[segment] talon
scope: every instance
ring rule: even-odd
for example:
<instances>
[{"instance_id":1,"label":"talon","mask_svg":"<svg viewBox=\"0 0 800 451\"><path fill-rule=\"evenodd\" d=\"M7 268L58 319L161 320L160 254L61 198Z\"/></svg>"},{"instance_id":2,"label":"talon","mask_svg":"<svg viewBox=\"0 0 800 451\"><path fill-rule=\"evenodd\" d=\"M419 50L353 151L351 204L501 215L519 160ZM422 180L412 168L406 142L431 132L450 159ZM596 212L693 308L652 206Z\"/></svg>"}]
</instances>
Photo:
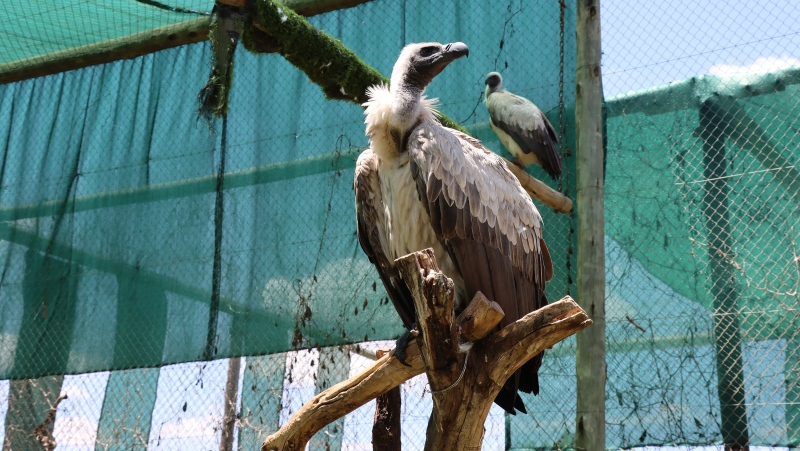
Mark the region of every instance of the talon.
<instances>
[{"instance_id":1,"label":"talon","mask_svg":"<svg viewBox=\"0 0 800 451\"><path fill-rule=\"evenodd\" d=\"M396 342L396 347L394 351L394 355L398 360L398 361L405 366L412 366L406 362L406 349L408 345L410 340L417 337L419 333L416 329L416 325L414 325L411 330L408 331L401 335Z\"/></svg>"}]
</instances>

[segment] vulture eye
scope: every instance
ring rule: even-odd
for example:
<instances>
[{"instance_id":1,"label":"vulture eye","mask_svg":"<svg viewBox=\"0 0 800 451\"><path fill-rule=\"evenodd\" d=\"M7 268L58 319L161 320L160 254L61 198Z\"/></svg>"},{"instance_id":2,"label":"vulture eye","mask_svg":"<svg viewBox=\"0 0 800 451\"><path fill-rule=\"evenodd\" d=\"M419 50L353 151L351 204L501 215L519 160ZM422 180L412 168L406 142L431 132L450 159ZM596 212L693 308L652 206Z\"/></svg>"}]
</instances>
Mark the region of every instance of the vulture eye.
<instances>
[{"instance_id":1,"label":"vulture eye","mask_svg":"<svg viewBox=\"0 0 800 451\"><path fill-rule=\"evenodd\" d=\"M420 55L423 57L428 57L434 54L437 50L437 48L433 46L428 46L430 47L424 47L424 48L420 50Z\"/></svg>"}]
</instances>

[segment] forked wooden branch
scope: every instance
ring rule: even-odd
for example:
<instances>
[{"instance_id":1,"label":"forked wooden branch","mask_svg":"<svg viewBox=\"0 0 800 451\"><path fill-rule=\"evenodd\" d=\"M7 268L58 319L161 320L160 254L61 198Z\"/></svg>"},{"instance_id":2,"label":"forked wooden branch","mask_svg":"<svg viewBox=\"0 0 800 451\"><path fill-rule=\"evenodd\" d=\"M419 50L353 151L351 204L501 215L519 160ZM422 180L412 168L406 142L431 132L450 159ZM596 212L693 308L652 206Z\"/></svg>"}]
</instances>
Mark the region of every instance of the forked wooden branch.
<instances>
[{"instance_id":1,"label":"forked wooden branch","mask_svg":"<svg viewBox=\"0 0 800 451\"><path fill-rule=\"evenodd\" d=\"M381 357L370 367L362 373L332 387L315 396L293 415L282 428L263 442L261 450L302 450L314 434L330 423L425 371L417 342L412 340L406 350L408 367L403 365L394 357L394 351ZM481 293L475 296L470 306L458 317L461 325L462 338L466 336L482 338L489 334L504 316L496 303L488 301Z\"/></svg>"},{"instance_id":2,"label":"forked wooden branch","mask_svg":"<svg viewBox=\"0 0 800 451\"><path fill-rule=\"evenodd\" d=\"M319 394L297 411L281 429L264 441L261 450L303 450L309 439L326 425L424 371L428 374L433 389L434 409L429 424L425 450L447 450L480 449L483 437L483 426L491 405L506 380L529 359L567 337L589 326L591 321L586 314L569 296L529 314L502 330L488 336L502 317L502 312L496 304L488 301L479 293L457 320L443 308L452 302L452 281L441 277L430 249L401 258L397 263L414 297L422 296L424 300L415 299L422 336L407 347L407 361L411 366L404 366L390 354L383 357L362 373ZM460 329L461 339L468 337L477 341L467 353L460 351L452 333ZM425 339L425 329L430 336L444 337L453 343L437 343ZM422 354L427 355L428 366L424 366ZM425 349L420 351L419 343L424 343ZM430 322L435 317L442 323Z\"/></svg>"},{"instance_id":3,"label":"forked wooden branch","mask_svg":"<svg viewBox=\"0 0 800 451\"><path fill-rule=\"evenodd\" d=\"M494 400L505 382L526 362L547 348L591 324L585 312L569 297L531 313L484 340L478 341L467 351L461 351L453 339L456 327L453 318L453 282L438 270L432 249L427 249L402 257L394 262L414 298L417 320L421 333L418 343L432 391L433 409L428 426L425 450L435 451L481 449L485 419Z\"/></svg>"}]
</instances>

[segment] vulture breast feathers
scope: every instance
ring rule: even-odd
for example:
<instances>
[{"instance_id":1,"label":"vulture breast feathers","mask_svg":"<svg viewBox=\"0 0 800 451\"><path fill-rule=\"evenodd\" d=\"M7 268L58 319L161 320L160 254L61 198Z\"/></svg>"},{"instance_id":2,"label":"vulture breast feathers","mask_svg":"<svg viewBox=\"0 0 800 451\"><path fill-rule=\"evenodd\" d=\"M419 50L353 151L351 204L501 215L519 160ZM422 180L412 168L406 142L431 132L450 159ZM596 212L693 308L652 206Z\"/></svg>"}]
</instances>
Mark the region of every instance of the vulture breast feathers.
<instances>
[{"instance_id":1,"label":"vulture breast feathers","mask_svg":"<svg viewBox=\"0 0 800 451\"><path fill-rule=\"evenodd\" d=\"M415 316L413 299L407 286L401 279L398 271L395 266L389 243L390 236L385 207L382 197L378 167L379 159L372 149L366 149L358 158L355 171L354 184L356 199L357 231L359 242L370 262L374 264L384 285L390 300L398 313L405 327L411 329L416 320Z\"/></svg>"}]
</instances>

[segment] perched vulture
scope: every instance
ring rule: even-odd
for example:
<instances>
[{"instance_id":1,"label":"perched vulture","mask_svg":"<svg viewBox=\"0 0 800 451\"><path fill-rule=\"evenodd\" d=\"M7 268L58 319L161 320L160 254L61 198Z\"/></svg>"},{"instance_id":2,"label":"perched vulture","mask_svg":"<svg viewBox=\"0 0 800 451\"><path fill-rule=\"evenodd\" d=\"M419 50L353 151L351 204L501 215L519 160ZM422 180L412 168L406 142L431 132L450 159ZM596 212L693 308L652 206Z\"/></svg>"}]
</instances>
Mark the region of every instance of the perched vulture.
<instances>
[{"instance_id":1,"label":"perched vulture","mask_svg":"<svg viewBox=\"0 0 800 451\"><path fill-rule=\"evenodd\" d=\"M486 76L485 101L490 117L490 125L501 141L514 157L516 163L524 167L534 163L540 165L554 180L560 176L562 169L561 157L554 144L558 142L558 136L549 121L539 108L529 100L502 89L502 76L496 72L491 72Z\"/></svg>"},{"instance_id":2,"label":"perched vulture","mask_svg":"<svg viewBox=\"0 0 800 451\"><path fill-rule=\"evenodd\" d=\"M531 199L500 157L488 150L476 139L439 124L433 101L421 96L427 85L451 62L469 53L467 46L460 42L443 45L438 43L410 44L403 49L394 67L389 88L383 85L371 87L365 113L366 132L370 139L370 147L361 154L357 162L354 184L356 200L358 238L363 249L375 266L405 327L414 328L415 318L413 299L394 265L395 258L427 248L433 248L439 267L455 284L455 308L458 315L478 291L501 306L506 315L499 327L503 327L546 304L545 283L552 275L552 263L542 237L541 218ZM538 393L538 371L542 358L540 354L527 363L500 391L495 402L509 413L527 412L516 390ZM398 344L398 357L403 361L405 347Z\"/></svg>"}]
</instances>

